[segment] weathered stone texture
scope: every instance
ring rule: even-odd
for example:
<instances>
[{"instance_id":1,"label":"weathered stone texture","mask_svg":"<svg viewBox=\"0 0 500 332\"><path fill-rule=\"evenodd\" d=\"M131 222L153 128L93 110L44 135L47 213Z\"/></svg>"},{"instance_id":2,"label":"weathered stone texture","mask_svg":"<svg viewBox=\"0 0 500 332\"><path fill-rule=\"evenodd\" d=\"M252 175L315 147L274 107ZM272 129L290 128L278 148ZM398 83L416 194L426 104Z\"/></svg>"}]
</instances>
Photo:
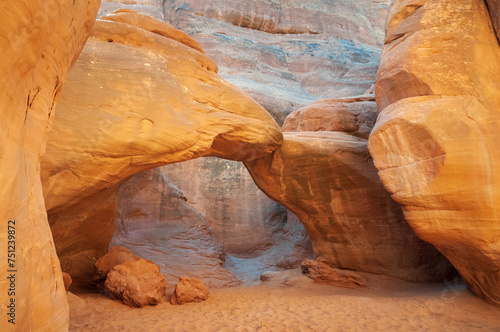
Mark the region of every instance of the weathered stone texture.
<instances>
[{"instance_id":1,"label":"weathered stone texture","mask_svg":"<svg viewBox=\"0 0 500 332\"><path fill-rule=\"evenodd\" d=\"M490 15L483 1L447 0L428 1L397 1L392 8L376 86L377 103L382 111L369 140L369 147L382 181L394 199L403 206L406 219L419 237L437 247L458 270L472 291L489 302L500 305L500 252L499 248L500 228L499 215L500 185L499 163L500 129L499 115L500 105L500 48L491 24Z\"/></svg>"},{"instance_id":2,"label":"weathered stone texture","mask_svg":"<svg viewBox=\"0 0 500 332\"><path fill-rule=\"evenodd\" d=\"M2 118L0 130L0 218L2 225L0 244L3 251L0 269L4 272L11 269L18 270L15 281L16 295L16 310L15 325L9 324L4 309L0 323L0 330L14 327L20 331L65 331L68 327L68 308L61 270L49 229L40 180L40 159L44 151L54 112L55 105L68 72L78 56L89 34L99 6L99 0L47 1L20 0L1 2L0 41L1 54L0 59L0 111ZM4 274L0 280L0 301L4 308L10 300L9 291L10 283ZM9 266L7 259L9 241L15 241L14 266Z\"/></svg>"}]
</instances>

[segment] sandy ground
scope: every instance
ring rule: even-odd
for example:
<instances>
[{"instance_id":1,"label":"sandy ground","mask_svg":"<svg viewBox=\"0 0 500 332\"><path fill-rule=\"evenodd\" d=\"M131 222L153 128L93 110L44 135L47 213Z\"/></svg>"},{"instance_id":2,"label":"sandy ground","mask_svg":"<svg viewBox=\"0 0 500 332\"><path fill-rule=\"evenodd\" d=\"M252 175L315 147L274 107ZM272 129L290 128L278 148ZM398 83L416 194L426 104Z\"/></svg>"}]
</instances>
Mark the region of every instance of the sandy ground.
<instances>
[{"instance_id":1,"label":"sandy ground","mask_svg":"<svg viewBox=\"0 0 500 332\"><path fill-rule=\"evenodd\" d=\"M126 306L119 301L114 301L101 294L75 294L68 293L71 313L70 320L70 331L232 331L480 331L500 331L500 308L489 305L471 294L459 280L438 284L416 284L373 275L363 275L368 279L367 288L352 290L316 284L296 270L276 275L269 283L253 286L211 290L210 297L206 302L174 306L167 302L154 306L139 309Z\"/></svg>"}]
</instances>

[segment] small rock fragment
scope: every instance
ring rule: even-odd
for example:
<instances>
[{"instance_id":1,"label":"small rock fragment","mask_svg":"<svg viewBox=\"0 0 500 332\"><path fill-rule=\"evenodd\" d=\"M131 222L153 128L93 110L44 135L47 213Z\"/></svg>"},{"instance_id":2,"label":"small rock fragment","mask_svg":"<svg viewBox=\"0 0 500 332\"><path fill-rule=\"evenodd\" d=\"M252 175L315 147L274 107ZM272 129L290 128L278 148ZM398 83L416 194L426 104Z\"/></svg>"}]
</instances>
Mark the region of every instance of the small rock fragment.
<instances>
[{"instance_id":1,"label":"small rock fragment","mask_svg":"<svg viewBox=\"0 0 500 332\"><path fill-rule=\"evenodd\" d=\"M180 277L179 281L176 285L170 301L172 305L181 305L186 303L195 302L201 302L207 299L209 295L209 291L207 287L198 279L191 278L185 277Z\"/></svg>"}]
</instances>

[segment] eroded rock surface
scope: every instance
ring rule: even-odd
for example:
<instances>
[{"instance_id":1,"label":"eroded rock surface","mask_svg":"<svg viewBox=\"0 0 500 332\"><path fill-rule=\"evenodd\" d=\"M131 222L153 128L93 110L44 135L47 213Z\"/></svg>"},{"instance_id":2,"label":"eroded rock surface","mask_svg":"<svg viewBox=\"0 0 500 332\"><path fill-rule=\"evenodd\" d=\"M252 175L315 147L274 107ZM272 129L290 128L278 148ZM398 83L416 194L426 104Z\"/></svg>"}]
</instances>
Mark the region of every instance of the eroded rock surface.
<instances>
[{"instance_id":1,"label":"eroded rock surface","mask_svg":"<svg viewBox=\"0 0 500 332\"><path fill-rule=\"evenodd\" d=\"M242 2L236 1L200 1L188 2L174 0L165 3L165 17L175 26L190 34L198 40L208 54L220 65L222 77L245 90L270 112L281 124L288 113L321 98L343 97L361 94L373 83L379 61L380 47L383 39L385 19L390 1L349 1L327 2L319 0L307 1L275 1L255 0Z\"/></svg>"},{"instance_id":2,"label":"eroded rock surface","mask_svg":"<svg viewBox=\"0 0 500 332\"><path fill-rule=\"evenodd\" d=\"M68 327L68 307L60 265L54 247L45 209L39 172L41 156L44 151L54 112L54 108L67 74L85 43L97 13L99 0L52 1L21 0L12 2L4 1L0 3L2 15L0 26L0 77L0 111L3 120L0 126L0 214L3 227L0 243L3 249L0 267L2 271L17 269L15 281L16 295L16 317L6 315L5 307L10 301L9 291L10 281L3 275L0 282L0 297L3 307L0 331L14 326L18 331L65 331ZM8 266L8 241L15 241L15 249L14 266ZM13 319L13 326L7 319Z\"/></svg>"},{"instance_id":3,"label":"eroded rock surface","mask_svg":"<svg viewBox=\"0 0 500 332\"><path fill-rule=\"evenodd\" d=\"M196 40L185 33L175 28L170 24L156 19L150 16L141 14L132 10L126 9L120 9L100 18L102 20L110 21L129 24L139 27L143 29L177 41L202 53L204 53L203 49Z\"/></svg>"},{"instance_id":4,"label":"eroded rock surface","mask_svg":"<svg viewBox=\"0 0 500 332\"><path fill-rule=\"evenodd\" d=\"M349 269L385 275L413 281L442 280L454 272L448 261L431 245L420 240L413 232L404 219L400 206L391 199L381 182L368 151L366 140L346 133L320 131L322 132L292 132L284 133L284 143L271 156L245 163L259 187L271 197L295 213L304 225L312 241L315 254L337 268Z\"/></svg>"},{"instance_id":5,"label":"eroded rock surface","mask_svg":"<svg viewBox=\"0 0 500 332\"><path fill-rule=\"evenodd\" d=\"M500 305L500 255L499 242L500 234L499 207L500 191L499 156L500 64L500 48L494 32L491 28L490 16L483 1L447 0L436 0L423 2L397 1L391 11L381 65L376 84L377 103L382 111L369 141L370 150L383 183L394 199L403 206L406 219L419 237L437 247L458 270L472 291L491 303Z\"/></svg>"},{"instance_id":6,"label":"eroded rock surface","mask_svg":"<svg viewBox=\"0 0 500 332\"><path fill-rule=\"evenodd\" d=\"M204 218L186 202L187 200L177 188L156 168L136 175L122 185L117 197L118 212L116 216L114 235L111 242L111 246L117 245L125 247L142 257L152 260L161 267L161 271L169 285L176 285L180 276L187 275L200 279L210 287L235 286L241 284L237 277L224 268L225 254L223 246L215 239L214 234Z\"/></svg>"},{"instance_id":7,"label":"eroded rock surface","mask_svg":"<svg viewBox=\"0 0 500 332\"><path fill-rule=\"evenodd\" d=\"M94 269L94 280L100 289L102 287L108 274L115 266L126 263L126 262L135 261L141 259L141 257L130 252L127 248L120 246L116 245L111 248L108 253L98 259L95 264Z\"/></svg>"},{"instance_id":8,"label":"eroded rock surface","mask_svg":"<svg viewBox=\"0 0 500 332\"><path fill-rule=\"evenodd\" d=\"M318 283L325 283L334 286L353 289L365 287L366 285L366 280L358 274L352 271L337 269L329 265L327 261L321 260L313 260L307 259L302 262L301 267L303 273Z\"/></svg>"},{"instance_id":9,"label":"eroded rock surface","mask_svg":"<svg viewBox=\"0 0 500 332\"><path fill-rule=\"evenodd\" d=\"M182 34L167 37L162 33L152 32L130 24L110 21L97 21L88 42L70 74L58 108L58 115L49 138L46 156L43 160L41 174L44 184L44 194L54 237L63 268L68 266L76 284L89 280L95 259L105 253L112 237L116 207L113 202L121 181L141 171L162 165L208 155L237 160L253 159L268 154L281 143L282 135L278 126L266 110L237 88L221 79L217 74L217 67L211 59L197 50L178 41ZM119 16L125 21L149 27L154 24L135 13L121 12ZM68 243L69 239L78 239L77 243Z\"/></svg>"},{"instance_id":10,"label":"eroded rock surface","mask_svg":"<svg viewBox=\"0 0 500 332\"><path fill-rule=\"evenodd\" d=\"M125 304L130 306L139 308L148 305L155 305L160 303L165 294L166 287L164 278L160 271L160 267L152 262L142 259L131 261L115 266L108 274L104 286L104 290L107 295L113 299L119 299Z\"/></svg>"},{"instance_id":11,"label":"eroded rock surface","mask_svg":"<svg viewBox=\"0 0 500 332\"><path fill-rule=\"evenodd\" d=\"M174 0L161 1L139 0L102 1L100 16L118 8L132 9L165 20L195 38L219 66L221 77L246 91L270 112L281 125L287 114L320 98L343 97L362 94L375 80L384 33L385 22L391 0L304 1L268 1L264 0L236 1L221 0L213 1L200 0L187 2Z\"/></svg>"},{"instance_id":12,"label":"eroded rock surface","mask_svg":"<svg viewBox=\"0 0 500 332\"><path fill-rule=\"evenodd\" d=\"M338 131L347 133L358 137L367 139L375 123L378 113L378 109L376 104L374 95L362 95L357 97L344 98L340 99L329 99L316 101L305 107L291 113L286 119L281 130L285 132L320 131Z\"/></svg>"},{"instance_id":13,"label":"eroded rock surface","mask_svg":"<svg viewBox=\"0 0 500 332\"><path fill-rule=\"evenodd\" d=\"M283 229L286 223L286 209L277 203L271 200L261 191L257 187L242 163L213 158L201 158L191 161L164 166L160 170L186 197L186 203L192 206L206 221L213 230L217 240L223 244L226 252L237 257L256 257L272 247L282 237Z\"/></svg>"},{"instance_id":14,"label":"eroded rock surface","mask_svg":"<svg viewBox=\"0 0 500 332\"><path fill-rule=\"evenodd\" d=\"M253 283L258 280L263 272L271 270L276 271L292 269L298 267L303 259L311 258L315 257L312 247L311 241L304 227L298 218L291 212L287 211L286 223L278 235L282 236L267 250L254 257L240 257L227 254L225 267L234 273L238 278L247 283Z\"/></svg>"},{"instance_id":15,"label":"eroded rock surface","mask_svg":"<svg viewBox=\"0 0 500 332\"><path fill-rule=\"evenodd\" d=\"M179 281L176 285L170 301L174 305L180 305L193 302L198 303L206 300L209 296L209 290L200 280L193 278L184 277L180 277Z\"/></svg>"},{"instance_id":16,"label":"eroded rock surface","mask_svg":"<svg viewBox=\"0 0 500 332\"><path fill-rule=\"evenodd\" d=\"M500 41L500 1L498 0L487 0L486 3L487 3L490 14L492 21L493 26L496 32L497 37Z\"/></svg>"},{"instance_id":17,"label":"eroded rock surface","mask_svg":"<svg viewBox=\"0 0 500 332\"><path fill-rule=\"evenodd\" d=\"M216 156L236 160L253 159L267 154L281 143L281 131L270 115L247 95L218 77L215 63L203 54L174 40L129 24L106 21L97 21L88 42L70 74L58 108L59 115L53 126L42 167L47 209L70 205L81 199L107 188L140 171L164 164L187 160L206 155ZM84 111L86 115L86 121L79 121L79 116Z\"/></svg>"},{"instance_id":18,"label":"eroded rock surface","mask_svg":"<svg viewBox=\"0 0 500 332\"><path fill-rule=\"evenodd\" d=\"M85 198L73 205L67 207L63 206L48 211L48 218L52 232L56 249L61 265L62 270L72 275L73 280L72 291L94 289L93 277L94 273L94 265L99 258L108 252L110 242L113 235L114 221L117 210L116 205L116 198L118 185Z\"/></svg>"},{"instance_id":19,"label":"eroded rock surface","mask_svg":"<svg viewBox=\"0 0 500 332\"><path fill-rule=\"evenodd\" d=\"M109 14L117 10L123 9L132 10L140 13L154 18L158 20L164 21L164 14L163 7L166 0L103 0L101 4L98 15L98 17Z\"/></svg>"},{"instance_id":20,"label":"eroded rock surface","mask_svg":"<svg viewBox=\"0 0 500 332\"><path fill-rule=\"evenodd\" d=\"M186 203L198 212L213 230L216 238L223 246L226 253L226 268L233 272L243 281L255 281L263 271L275 268L291 268L299 266L303 259L313 257L310 240L302 224L287 213L284 207L268 198L255 184L247 170L241 163L217 158L202 158L186 162L163 166L161 171L182 193L186 198Z\"/></svg>"},{"instance_id":21,"label":"eroded rock surface","mask_svg":"<svg viewBox=\"0 0 500 332\"><path fill-rule=\"evenodd\" d=\"M62 272L64 287L67 292L72 283L72 279L70 274L65 272Z\"/></svg>"},{"instance_id":22,"label":"eroded rock surface","mask_svg":"<svg viewBox=\"0 0 500 332\"><path fill-rule=\"evenodd\" d=\"M303 259L313 257L310 240L302 224L279 205L260 192L245 169L241 169L240 163L211 158L204 158L147 171L136 175L122 185L117 199L118 211L111 245L121 245L160 265L168 284L175 284L179 276L188 275L201 279L207 286L214 288L238 285L240 281L249 282L255 281L263 270L298 267ZM239 176L233 176L239 171Z\"/></svg>"}]
</instances>

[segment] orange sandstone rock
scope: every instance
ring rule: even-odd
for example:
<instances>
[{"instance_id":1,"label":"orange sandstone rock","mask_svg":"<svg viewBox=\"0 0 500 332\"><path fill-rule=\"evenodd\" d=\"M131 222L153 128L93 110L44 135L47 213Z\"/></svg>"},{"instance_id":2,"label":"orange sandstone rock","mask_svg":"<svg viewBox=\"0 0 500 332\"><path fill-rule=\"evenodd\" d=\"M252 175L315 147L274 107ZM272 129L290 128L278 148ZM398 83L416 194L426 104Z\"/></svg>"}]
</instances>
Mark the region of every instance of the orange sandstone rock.
<instances>
[{"instance_id":1,"label":"orange sandstone rock","mask_svg":"<svg viewBox=\"0 0 500 332\"><path fill-rule=\"evenodd\" d=\"M358 288L366 287L366 280L356 273L352 271L344 270L340 270L333 267L326 261L322 260L317 260L305 259L301 265L302 272L318 283L324 283L340 287L353 289Z\"/></svg>"},{"instance_id":2,"label":"orange sandstone rock","mask_svg":"<svg viewBox=\"0 0 500 332\"><path fill-rule=\"evenodd\" d=\"M100 288L106 279L109 272L116 266L127 262L134 261L141 259L141 257L132 253L127 249L121 246L113 246L106 254L98 259L95 264L94 269L94 281L96 281L98 287Z\"/></svg>"},{"instance_id":3,"label":"orange sandstone rock","mask_svg":"<svg viewBox=\"0 0 500 332\"><path fill-rule=\"evenodd\" d=\"M176 285L170 301L174 305L180 305L193 302L200 302L205 301L207 298L208 300L209 292L208 288L199 280L194 278L183 277L179 277L179 281Z\"/></svg>"},{"instance_id":4,"label":"orange sandstone rock","mask_svg":"<svg viewBox=\"0 0 500 332\"><path fill-rule=\"evenodd\" d=\"M185 33L175 28L169 23L157 20L150 16L144 15L131 10L121 9L104 16L100 17L100 20L104 20L129 24L139 27L143 29L174 40L179 42L204 54L204 51L196 40Z\"/></svg>"},{"instance_id":5,"label":"orange sandstone rock","mask_svg":"<svg viewBox=\"0 0 500 332\"><path fill-rule=\"evenodd\" d=\"M2 307L1 330L14 327L19 331L64 331L68 329L68 308L60 265L54 247L45 211L40 178L40 159L45 149L47 134L50 129L56 103L67 74L85 43L96 16L99 4L99 0L47 1L18 0L0 2L2 17L0 24L0 92L0 111L2 118L0 129L0 216L2 227L0 242L3 251L0 266L2 273L0 284L0 300ZM7 270L15 270L15 294L9 295L10 282L6 277ZM11 298L15 300L15 317L7 315L5 309ZM12 245L12 252L10 266L7 257L8 245ZM10 324L7 319L14 319Z\"/></svg>"},{"instance_id":6,"label":"orange sandstone rock","mask_svg":"<svg viewBox=\"0 0 500 332\"><path fill-rule=\"evenodd\" d=\"M65 290L68 291L72 283L72 279L70 274L65 272L62 272L63 279L64 285Z\"/></svg>"},{"instance_id":7,"label":"orange sandstone rock","mask_svg":"<svg viewBox=\"0 0 500 332\"><path fill-rule=\"evenodd\" d=\"M203 156L215 156L235 160L249 160L267 155L281 143L282 135L279 127L266 110L237 88L221 79L217 74L217 66L210 58L194 49L165 36L129 24L109 21L97 21L88 42L70 74L58 107L58 115L49 138L46 157L42 160L41 175L44 185L44 195L55 242L63 267L78 284L91 280L94 260L106 252L113 232L116 207L114 203L116 194L121 182L138 172L159 166Z\"/></svg>"},{"instance_id":8,"label":"orange sandstone rock","mask_svg":"<svg viewBox=\"0 0 500 332\"><path fill-rule=\"evenodd\" d=\"M108 274L104 286L104 290L107 295L113 299L120 299L123 303L132 307L143 307L147 305L155 305L160 303L165 294L165 280L163 276L160 272L159 266L150 261L140 259L131 261L115 266Z\"/></svg>"},{"instance_id":9,"label":"orange sandstone rock","mask_svg":"<svg viewBox=\"0 0 500 332\"><path fill-rule=\"evenodd\" d=\"M331 99L319 100L291 113L286 119L281 130L288 132L321 131L338 131L348 133L358 137L367 139L375 123L378 113L378 109L376 104L374 95L364 95L355 97L336 99Z\"/></svg>"},{"instance_id":10,"label":"orange sandstone rock","mask_svg":"<svg viewBox=\"0 0 500 332\"><path fill-rule=\"evenodd\" d=\"M279 127L268 113L247 95L219 78L216 73L217 67L207 56L173 40L128 24L105 21L98 21L87 44L70 75L58 109L59 115L53 126L42 167L47 209L73 204L82 198L110 187L137 172L160 165L186 160L205 155L217 156L235 160L254 159L268 154L280 144L282 137ZM83 111L86 115L86 121L78 121Z\"/></svg>"},{"instance_id":11,"label":"orange sandstone rock","mask_svg":"<svg viewBox=\"0 0 500 332\"><path fill-rule=\"evenodd\" d=\"M377 103L382 111L369 140L369 148L382 181L394 200L402 204L406 219L419 237L432 244L444 254L458 270L472 291L492 304L500 305L500 205L500 155L498 149L500 145L500 124L499 120L500 100L500 48L494 32L491 28L490 16L484 2L479 0L449 0L417 1L399 0L392 8L376 86Z\"/></svg>"},{"instance_id":12,"label":"orange sandstone rock","mask_svg":"<svg viewBox=\"0 0 500 332\"><path fill-rule=\"evenodd\" d=\"M323 259L336 268L356 270L385 275L413 281L443 280L454 273L450 264L435 248L419 239L413 232L404 218L400 206L392 200L382 185L368 150L367 140L340 132L323 132L294 132L284 133L284 144L270 156L245 163L255 181L264 192L296 214L304 225L312 241L314 251L318 257Z\"/></svg>"}]
</instances>

